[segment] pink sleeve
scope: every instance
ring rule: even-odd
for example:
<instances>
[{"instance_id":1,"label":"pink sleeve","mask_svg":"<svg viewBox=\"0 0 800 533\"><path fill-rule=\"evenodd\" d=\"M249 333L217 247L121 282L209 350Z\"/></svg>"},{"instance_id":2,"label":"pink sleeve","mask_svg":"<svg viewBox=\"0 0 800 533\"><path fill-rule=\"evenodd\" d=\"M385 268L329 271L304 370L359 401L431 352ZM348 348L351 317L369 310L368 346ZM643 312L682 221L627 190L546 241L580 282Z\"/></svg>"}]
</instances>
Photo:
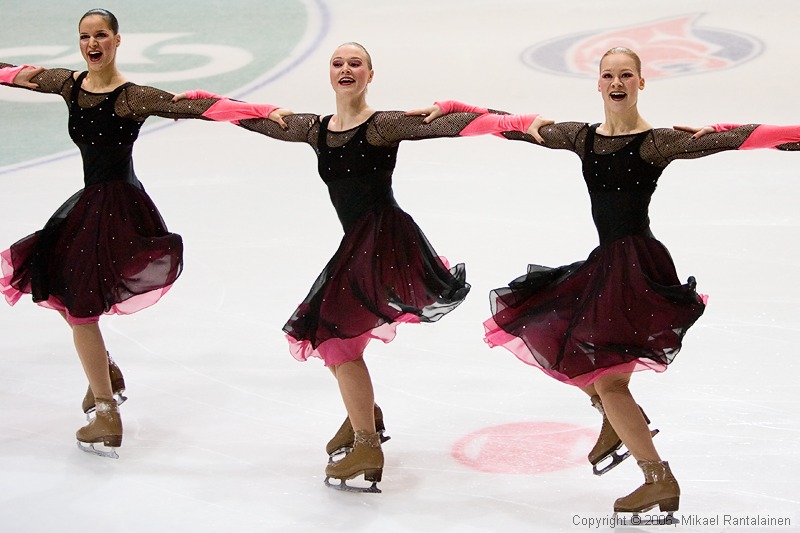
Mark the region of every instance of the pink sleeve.
<instances>
[{"instance_id":1,"label":"pink sleeve","mask_svg":"<svg viewBox=\"0 0 800 533\"><path fill-rule=\"evenodd\" d=\"M222 98L216 102L201 115L205 118L216 121L225 121L237 124L240 120L252 118L268 118L271 113L280 107L267 104L255 104Z\"/></svg>"},{"instance_id":2,"label":"pink sleeve","mask_svg":"<svg viewBox=\"0 0 800 533\"><path fill-rule=\"evenodd\" d=\"M459 136L469 136L487 134L499 134L506 131L518 131L524 134L539 114L519 115L503 115L487 113L478 117L465 127L459 134Z\"/></svg>"},{"instance_id":3,"label":"pink sleeve","mask_svg":"<svg viewBox=\"0 0 800 533\"><path fill-rule=\"evenodd\" d=\"M766 148L774 148L780 145L789 143L800 142L800 125L785 126L762 125L757 126L738 149L742 150ZM717 132L728 131L741 126L737 124L715 124L713 126Z\"/></svg>"},{"instance_id":4,"label":"pink sleeve","mask_svg":"<svg viewBox=\"0 0 800 533\"><path fill-rule=\"evenodd\" d=\"M213 98L222 99L223 97L219 95L202 90L194 90L190 91L186 91L184 94L187 99L196 99Z\"/></svg>"},{"instance_id":5,"label":"pink sleeve","mask_svg":"<svg viewBox=\"0 0 800 533\"><path fill-rule=\"evenodd\" d=\"M267 118L275 110L280 107L266 104L254 104L226 98L219 95L202 90L191 90L184 93L185 97L191 100L213 98L218 100L201 115L205 118L216 121L231 122L237 125L240 120L252 118Z\"/></svg>"},{"instance_id":6,"label":"pink sleeve","mask_svg":"<svg viewBox=\"0 0 800 533\"><path fill-rule=\"evenodd\" d=\"M442 111L445 114L456 112L470 112L474 113L485 114L489 112L487 108L485 108L474 106L453 100L446 100L448 101L436 102L433 105L437 105Z\"/></svg>"},{"instance_id":7,"label":"pink sleeve","mask_svg":"<svg viewBox=\"0 0 800 533\"><path fill-rule=\"evenodd\" d=\"M0 68L0 83L12 84L16 76L20 71L29 66L30 65L20 65L22 66L8 67Z\"/></svg>"}]
</instances>

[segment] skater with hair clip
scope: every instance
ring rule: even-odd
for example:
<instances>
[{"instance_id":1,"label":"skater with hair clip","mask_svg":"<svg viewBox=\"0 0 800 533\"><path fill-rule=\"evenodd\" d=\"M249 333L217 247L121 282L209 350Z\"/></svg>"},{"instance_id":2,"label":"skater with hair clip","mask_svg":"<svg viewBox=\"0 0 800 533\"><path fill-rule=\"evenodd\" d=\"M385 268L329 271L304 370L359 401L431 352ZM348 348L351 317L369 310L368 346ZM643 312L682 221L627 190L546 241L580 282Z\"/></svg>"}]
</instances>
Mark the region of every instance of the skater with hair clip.
<instances>
[{"instance_id":1,"label":"skater with hair clip","mask_svg":"<svg viewBox=\"0 0 800 533\"><path fill-rule=\"evenodd\" d=\"M330 454L325 483L338 489L377 492L385 463L380 443L386 439L382 412L375 403L373 385L363 355L369 340L392 341L399 323L435 322L461 304L469 290L463 263L451 268L438 256L414 220L400 208L394 198L391 184L400 141L515 131L524 132L534 124L544 123L537 116L483 115L476 113L456 113L431 124L399 111L376 111L367 104L366 93L374 74L370 55L362 45L350 42L337 47L329 62L329 79L337 101L334 115L298 114L284 117L286 129L263 119L241 120L239 126L279 140L308 143L318 156L318 167L344 231L340 245L284 328L293 356L302 362L311 357L320 357L336 378L348 416L325 450ZM371 485L359 488L345 481L361 476ZM175 98L208 96L201 92L189 92Z\"/></svg>"},{"instance_id":2,"label":"skater with hair clip","mask_svg":"<svg viewBox=\"0 0 800 533\"><path fill-rule=\"evenodd\" d=\"M198 119L264 117L280 120L281 110L213 97L193 102L172 102L173 94L128 82L116 67L116 53L121 41L117 18L105 9L92 9L79 20L79 47L86 64L86 72L0 63L0 84L46 93L59 94L69 108L69 134L82 154L85 186L62 205L41 230L18 241L0 255L0 291L12 306L26 293L39 305L60 312L71 328L76 350L89 383L82 407L90 422L76 433L80 449L116 459L123 432L118 404L124 401L125 382L120 369L108 355L98 322L102 314L131 314L156 303L181 274L183 250L181 235L169 232L160 214L133 171L132 150L141 126L149 116Z\"/></svg>"},{"instance_id":3,"label":"skater with hair clip","mask_svg":"<svg viewBox=\"0 0 800 533\"><path fill-rule=\"evenodd\" d=\"M592 214L600 242L586 260L555 268L529 264L527 273L490 294L492 317L485 322L485 340L491 347L502 346L522 360L558 380L582 389L603 417L601 432L589 459L598 475L609 470L597 466L611 457L611 468L626 456L615 453L624 444L645 475L645 483L630 494L616 500L613 511L637 513L657 507L670 518L679 505L680 489L668 463L656 452L648 419L633 397L628 386L633 372L650 369L663 372L679 352L685 333L703 313L707 298L697 293L693 276L681 285L669 252L651 233L647 209L661 174L669 163L678 159L695 159L728 150L766 148L800 151L800 126L720 125L701 128L653 128L638 113L638 96L645 87L639 56L628 48L609 49L601 58L598 88L604 103L605 120L599 124L572 122L550 124L538 130L539 138L510 132L502 135L551 148L574 151L582 161L583 175L591 198ZM457 102L448 102L422 111L430 121L450 112L489 111Z\"/></svg>"}]
</instances>

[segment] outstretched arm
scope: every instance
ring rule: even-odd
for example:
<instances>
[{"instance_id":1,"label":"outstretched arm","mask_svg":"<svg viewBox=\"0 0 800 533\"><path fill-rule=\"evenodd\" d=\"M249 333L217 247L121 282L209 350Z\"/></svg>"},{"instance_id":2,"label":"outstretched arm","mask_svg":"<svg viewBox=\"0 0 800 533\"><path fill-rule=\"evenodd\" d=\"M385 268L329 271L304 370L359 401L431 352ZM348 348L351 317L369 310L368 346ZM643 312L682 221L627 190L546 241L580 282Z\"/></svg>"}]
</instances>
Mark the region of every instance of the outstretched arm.
<instances>
[{"instance_id":1,"label":"outstretched arm","mask_svg":"<svg viewBox=\"0 0 800 533\"><path fill-rule=\"evenodd\" d=\"M716 124L699 128L683 126L675 126L671 133L666 130L667 143L660 143L660 148L670 160L695 158L726 150L744 150L766 148L777 149L787 151L800 151L800 126L778 126L758 124ZM694 134L686 138L685 132Z\"/></svg>"},{"instance_id":2,"label":"outstretched arm","mask_svg":"<svg viewBox=\"0 0 800 533\"><path fill-rule=\"evenodd\" d=\"M29 89L34 89L38 88L38 84L32 83L30 79L44 70L42 67L34 67L29 65L13 66L8 64L0 63L0 83L4 84L13 85Z\"/></svg>"},{"instance_id":3,"label":"outstretched arm","mask_svg":"<svg viewBox=\"0 0 800 533\"><path fill-rule=\"evenodd\" d=\"M13 87L17 87L44 93L65 94L64 89L66 82L72 78L73 71L65 69L46 69L39 67L24 65L17 66L6 63L0 62L0 83Z\"/></svg>"},{"instance_id":4,"label":"outstretched arm","mask_svg":"<svg viewBox=\"0 0 800 533\"><path fill-rule=\"evenodd\" d=\"M676 130L693 133L693 138L698 139L707 134L733 131L745 128L755 127L738 147L739 150L743 150L767 148L793 151L800 150L800 125L780 126L762 124L758 125L745 125L724 123L711 125L700 128L681 126L674 126Z\"/></svg>"},{"instance_id":5,"label":"outstretched arm","mask_svg":"<svg viewBox=\"0 0 800 533\"><path fill-rule=\"evenodd\" d=\"M187 93L175 96L171 93L154 88L145 86L132 85L125 88L124 97L117 99L116 110L122 117L143 120L150 116L157 116L176 119L185 118L198 118L207 120L226 121L235 121L251 118L266 118L276 110L277 106L262 104L253 104L225 98L214 94L201 91L194 91L190 93L195 99L186 97Z\"/></svg>"},{"instance_id":6,"label":"outstretched arm","mask_svg":"<svg viewBox=\"0 0 800 533\"><path fill-rule=\"evenodd\" d=\"M535 142L541 143L545 141L539 133L539 129L544 126L553 124L554 120L546 119L537 114L525 115L512 115L506 112L472 105L453 100L437 102L432 106L409 111L405 114L412 116L420 115L425 117L423 123L430 123L440 117L452 113L475 113L481 115L460 132L461 136L477 135L489 133L505 138L507 132L518 132L531 136Z\"/></svg>"},{"instance_id":7,"label":"outstretched arm","mask_svg":"<svg viewBox=\"0 0 800 533\"><path fill-rule=\"evenodd\" d=\"M406 113L396 112L382 112L377 114L373 123L380 138L388 144L394 144L403 140L417 140L429 138L467 136L490 134L499 134L505 131L526 132L538 115L505 115L470 112L454 112L439 117L434 120L429 116L421 118L413 112Z\"/></svg>"}]
</instances>

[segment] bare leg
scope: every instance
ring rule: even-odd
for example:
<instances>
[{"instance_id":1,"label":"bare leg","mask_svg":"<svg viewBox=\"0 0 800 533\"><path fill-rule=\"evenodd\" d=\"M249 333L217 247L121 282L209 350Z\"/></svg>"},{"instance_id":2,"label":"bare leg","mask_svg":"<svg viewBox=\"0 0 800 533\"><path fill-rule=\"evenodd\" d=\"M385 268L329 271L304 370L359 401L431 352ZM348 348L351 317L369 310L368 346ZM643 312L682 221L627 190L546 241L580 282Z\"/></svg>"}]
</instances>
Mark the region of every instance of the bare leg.
<instances>
[{"instance_id":1,"label":"bare leg","mask_svg":"<svg viewBox=\"0 0 800 533\"><path fill-rule=\"evenodd\" d=\"M109 371L107 351L97 322L86 324L71 324L73 335L74 343L87 378L95 398L100 399L110 400L113 395Z\"/></svg>"},{"instance_id":2,"label":"bare leg","mask_svg":"<svg viewBox=\"0 0 800 533\"><path fill-rule=\"evenodd\" d=\"M630 374L619 375L619 374L603 376L594 382L595 388L602 401L606 416L621 440L637 461L661 461L653 443L652 437L646 421L639 407L633 397L629 389Z\"/></svg>"},{"instance_id":3,"label":"bare leg","mask_svg":"<svg viewBox=\"0 0 800 533\"><path fill-rule=\"evenodd\" d=\"M337 380L342 398L354 431L366 431L370 433L375 433L374 404L374 392L368 369L362 358L330 368Z\"/></svg>"}]
</instances>

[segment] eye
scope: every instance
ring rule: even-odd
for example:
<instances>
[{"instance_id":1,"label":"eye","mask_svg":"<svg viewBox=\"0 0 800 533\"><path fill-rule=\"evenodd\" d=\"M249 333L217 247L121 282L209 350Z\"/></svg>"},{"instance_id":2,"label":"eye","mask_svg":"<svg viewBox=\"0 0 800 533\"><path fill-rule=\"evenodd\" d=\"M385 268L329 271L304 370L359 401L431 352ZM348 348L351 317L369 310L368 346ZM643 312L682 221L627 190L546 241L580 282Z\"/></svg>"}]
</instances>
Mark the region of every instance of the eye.
<instances>
[{"instance_id":1,"label":"eye","mask_svg":"<svg viewBox=\"0 0 800 533\"><path fill-rule=\"evenodd\" d=\"M342 66L343 64L343 62L339 60L336 60L332 62L332 65L337 68Z\"/></svg>"}]
</instances>

